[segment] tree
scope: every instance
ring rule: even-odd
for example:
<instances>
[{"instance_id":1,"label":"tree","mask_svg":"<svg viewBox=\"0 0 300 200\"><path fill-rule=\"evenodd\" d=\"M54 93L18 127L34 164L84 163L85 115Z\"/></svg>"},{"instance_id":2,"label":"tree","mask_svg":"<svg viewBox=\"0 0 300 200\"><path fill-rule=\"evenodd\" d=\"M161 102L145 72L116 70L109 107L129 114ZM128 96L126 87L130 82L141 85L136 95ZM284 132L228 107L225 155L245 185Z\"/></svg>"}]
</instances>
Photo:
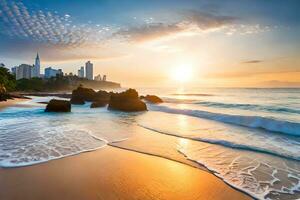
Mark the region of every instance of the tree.
<instances>
[{"instance_id":1,"label":"tree","mask_svg":"<svg viewBox=\"0 0 300 200\"><path fill-rule=\"evenodd\" d=\"M16 89L20 91L43 91L45 87L45 83L44 83L43 79L39 78L34 78L30 79L21 79L17 81L17 84Z\"/></svg>"},{"instance_id":2,"label":"tree","mask_svg":"<svg viewBox=\"0 0 300 200\"><path fill-rule=\"evenodd\" d=\"M15 77L14 75L10 73L8 69L4 67L0 67L0 85L1 85L5 87L7 91L14 91L16 87L16 82Z\"/></svg>"}]
</instances>

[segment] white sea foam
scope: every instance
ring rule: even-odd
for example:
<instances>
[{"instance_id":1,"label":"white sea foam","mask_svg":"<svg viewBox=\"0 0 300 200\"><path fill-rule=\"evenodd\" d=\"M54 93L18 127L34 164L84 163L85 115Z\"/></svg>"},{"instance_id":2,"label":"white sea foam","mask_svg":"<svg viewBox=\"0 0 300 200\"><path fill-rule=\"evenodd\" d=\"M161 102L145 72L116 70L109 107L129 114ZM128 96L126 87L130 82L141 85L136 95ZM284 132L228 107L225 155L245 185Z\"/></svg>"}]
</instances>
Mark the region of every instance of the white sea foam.
<instances>
[{"instance_id":1,"label":"white sea foam","mask_svg":"<svg viewBox=\"0 0 300 200\"><path fill-rule=\"evenodd\" d=\"M264 129L270 131L277 132L290 135L300 136L300 123L294 122L284 121L271 118L256 116L233 115L229 114L218 113L210 112L199 110L185 109L173 108L166 106L151 106L152 110L165 112L169 113L185 115L202 118L214 120L222 122L234 124L254 128L259 128Z\"/></svg>"},{"instance_id":2,"label":"white sea foam","mask_svg":"<svg viewBox=\"0 0 300 200\"><path fill-rule=\"evenodd\" d=\"M30 165L77 154L98 149L104 147L110 142L116 142L124 140L129 137L126 133L119 131L123 122L114 122L115 119L110 119L111 117L105 109L90 109L88 104L83 106L74 106L71 113L44 113L44 105L35 103L35 102L48 100L49 98L42 98L35 98L31 101L23 103L34 107L18 107L6 109L0 113L0 167L17 167ZM115 130L111 129L115 125ZM99 120L99 114L101 117Z\"/></svg>"},{"instance_id":3,"label":"white sea foam","mask_svg":"<svg viewBox=\"0 0 300 200\"><path fill-rule=\"evenodd\" d=\"M260 96L256 95L257 91L249 95L247 90L247 97L243 99L242 95L230 92L225 94L223 90L218 94L214 92L204 92L211 95L188 96L187 107L183 106L171 107L167 104L155 105L148 105L149 112L141 114L114 112L109 112L105 108L89 109L89 105L72 105L72 112L67 114L47 113L43 111L43 105L34 102L45 101L50 98L34 98L31 102L26 102L27 106L23 108L18 107L6 109L0 113L0 166L7 167L13 167L29 165L39 163L105 147L107 143L121 142L131 137L131 133L137 133L144 130L140 126L137 130L136 124L148 129L147 133L172 135L173 141L178 141L178 150L190 159L204 165L214 173L232 186L240 189L259 199L269 199L292 200L300 198L300 168L299 155L300 148L299 119L298 111L300 105L295 102L299 99L294 91L290 94L282 94L280 101L276 102L278 98L273 98L278 91L273 92L271 96L265 97L266 92L262 92ZM255 109L255 115L249 115L242 111L259 104L263 106ZM155 144L147 143L147 147L142 143L143 148L155 149ZM172 153L167 149L161 149L167 157L172 157ZM205 101L218 103L202 103L200 108L197 102ZM266 118L260 110L270 112ZM272 106L266 106L264 102L272 102ZM252 103L253 98L261 102ZM170 104L181 105L181 101ZM224 99L228 100L222 104L218 104ZM210 107L217 108L213 112ZM150 139L151 134L144 138ZM150 152L155 156L155 150ZM274 112L283 113L278 115ZM283 107L282 102L286 103Z\"/></svg>"}]
</instances>

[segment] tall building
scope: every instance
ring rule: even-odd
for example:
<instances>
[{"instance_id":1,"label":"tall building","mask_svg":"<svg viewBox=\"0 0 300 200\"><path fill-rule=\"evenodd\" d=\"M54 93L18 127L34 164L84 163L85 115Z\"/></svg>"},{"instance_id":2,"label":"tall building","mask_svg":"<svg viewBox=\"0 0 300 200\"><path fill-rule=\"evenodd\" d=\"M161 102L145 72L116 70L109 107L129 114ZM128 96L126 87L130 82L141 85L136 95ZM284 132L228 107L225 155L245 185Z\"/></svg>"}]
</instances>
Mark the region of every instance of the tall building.
<instances>
[{"instance_id":1,"label":"tall building","mask_svg":"<svg viewBox=\"0 0 300 200\"><path fill-rule=\"evenodd\" d=\"M16 80L23 79L23 78L28 79L32 78L32 70L33 66L25 64L22 64L16 68Z\"/></svg>"},{"instance_id":2,"label":"tall building","mask_svg":"<svg viewBox=\"0 0 300 200\"><path fill-rule=\"evenodd\" d=\"M105 75L104 74L102 81L106 81L107 80L107 76Z\"/></svg>"},{"instance_id":3,"label":"tall building","mask_svg":"<svg viewBox=\"0 0 300 200\"><path fill-rule=\"evenodd\" d=\"M35 60L35 62L32 73L32 77L40 77L40 60L38 52Z\"/></svg>"},{"instance_id":4,"label":"tall building","mask_svg":"<svg viewBox=\"0 0 300 200\"><path fill-rule=\"evenodd\" d=\"M78 71L78 77L83 78L84 78L84 67L82 66Z\"/></svg>"},{"instance_id":5,"label":"tall building","mask_svg":"<svg viewBox=\"0 0 300 200\"><path fill-rule=\"evenodd\" d=\"M85 75L87 79L92 80L93 80L93 65L89 60L87 63L86 61L85 68L85 72L86 74Z\"/></svg>"},{"instance_id":6,"label":"tall building","mask_svg":"<svg viewBox=\"0 0 300 200\"><path fill-rule=\"evenodd\" d=\"M63 75L63 73L61 69L54 69L51 67L47 67L49 68L45 68L45 73L44 77L47 78L56 77L58 75Z\"/></svg>"}]
</instances>

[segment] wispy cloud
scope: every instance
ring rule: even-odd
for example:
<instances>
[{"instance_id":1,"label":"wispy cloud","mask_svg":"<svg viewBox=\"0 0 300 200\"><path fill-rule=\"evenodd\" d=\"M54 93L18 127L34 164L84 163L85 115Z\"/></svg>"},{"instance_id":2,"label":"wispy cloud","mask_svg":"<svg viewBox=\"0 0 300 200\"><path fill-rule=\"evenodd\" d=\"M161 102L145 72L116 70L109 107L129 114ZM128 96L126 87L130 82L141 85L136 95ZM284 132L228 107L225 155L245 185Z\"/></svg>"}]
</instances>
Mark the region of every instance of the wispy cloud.
<instances>
[{"instance_id":1,"label":"wispy cloud","mask_svg":"<svg viewBox=\"0 0 300 200\"><path fill-rule=\"evenodd\" d=\"M265 62L262 60L246 60L248 61L243 61L242 64L255 64Z\"/></svg>"},{"instance_id":2,"label":"wispy cloud","mask_svg":"<svg viewBox=\"0 0 300 200\"><path fill-rule=\"evenodd\" d=\"M1 27L0 33L8 36L12 38L16 38L35 41L33 42L45 43L53 45L68 46L78 46L93 41L93 43L100 42L107 37L107 27L93 26L86 24L75 24L72 22L72 18L69 14L59 15L53 12L39 10L29 9L21 2L17 2L4 0L0 0L0 6L1 10L0 15L0 23Z\"/></svg>"},{"instance_id":3,"label":"wispy cloud","mask_svg":"<svg viewBox=\"0 0 300 200\"><path fill-rule=\"evenodd\" d=\"M138 42L140 42L155 39L162 37L168 36L174 34L175 34L184 30L184 28L179 26L178 24L174 24L154 23L150 23L152 24L148 24L136 27L132 27L124 29L119 31L114 35L119 36Z\"/></svg>"},{"instance_id":4,"label":"wispy cloud","mask_svg":"<svg viewBox=\"0 0 300 200\"><path fill-rule=\"evenodd\" d=\"M219 15L216 13L211 13L199 11L191 10L187 11L184 11L183 14L183 21L184 23L196 25L200 30L208 30L218 28L231 24L233 24L239 18L232 16Z\"/></svg>"},{"instance_id":5,"label":"wispy cloud","mask_svg":"<svg viewBox=\"0 0 300 200\"><path fill-rule=\"evenodd\" d=\"M105 25L95 24L88 21L87 23L77 22L75 17L68 13L59 13L42 8L32 7L28 4L25 5L22 1L4 0L0 0L0 35L4 37L8 37L10 44L4 41L0 41L1 45L6 44L5 49L13 48L17 49L21 52L36 51L42 49L42 51L47 52L53 57L57 51L61 51L60 55L57 54L58 59L68 59L72 56L80 58L91 57L101 57L99 52L105 47L105 51L109 52L109 46L115 46L115 41L134 42L141 42L150 41L163 38L172 38L183 35L187 36L215 31L223 30L225 34L231 35L236 33L247 34L257 33L265 29L259 25L247 25L239 24L239 18L228 15L222 15L214 10L208 10L204 12L200 10L186 10L172 13L175 17L169 20L157 19L154 20L154 16L148 16L146 20L141 23L130 25ZM94 51L89 50L94 48ZM117 54L124 54L117 52Z\"/></svg>"},{"instance_id":6,"label":"wispy cloud","mask_svg":"<svg viewBox=\"0 0 300 200\"><path fill-rule=\"evenodd\" d=\"M249 25L242 24L240 19L238 17L226 15L221 15L216 12L205 12L197 10L185 10L177 13L178 17L177 21L167 22L148 22L145 24L128 27L126 27L113 34L133 41L142 42L146 41L160 38L164 37L168 37L172 35L185 35L180 33L188 32L192 32L196 34L218 31L223 31L227 35L239 34L243 35L250 34L255 34L271 30L270 27L257 24L252 25L248 24Z\"/></svg>"}]
</instances>

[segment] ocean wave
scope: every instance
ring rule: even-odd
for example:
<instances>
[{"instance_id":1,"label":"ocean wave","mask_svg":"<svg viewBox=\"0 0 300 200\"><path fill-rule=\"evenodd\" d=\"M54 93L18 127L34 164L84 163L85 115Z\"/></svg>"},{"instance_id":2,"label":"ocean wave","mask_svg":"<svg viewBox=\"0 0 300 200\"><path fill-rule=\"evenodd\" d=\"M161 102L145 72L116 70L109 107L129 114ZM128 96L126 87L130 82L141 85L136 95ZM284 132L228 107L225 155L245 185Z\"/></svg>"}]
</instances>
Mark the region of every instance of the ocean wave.
<instances>
[{"instance_id":1,"label":"ocean wave","mask_svg":"<svg viewBox=\"0 0 300 200\"><path fill-rule=\"evenodd\" d=\"M202 118L223 122L252 128L259 128L264 129L268 131L276 132L284 134L296 136L300 136L300 123L279 120L271 118L256 116L233 115L227 114L210 112L206 111L199 110L183 109L172 108L165 106L152 106L151 109L155 111L159 111L168 113L185 115Z\"/></svg>"},{"instance_id":2,"label":"ocean wave","mask_svg":"<svg viewBox=\"0 0 300 200\"><path fill-rule=\"evenodd\" d=\"M284 107L271 106L254 104L232 103L213 102L211 101L202 101L190 99L181 99L165 98L165 102L168 103L172 103L191 104L201 105L203 106L221 108L230 108L237 109L250 110L265 111L274 112L279 113L277 112L285 113L300 114L300 110L299 109L295 109Z\"/></svg>"},{"instance_id":3,"label":"ocean wave","mask_svg":"<svg viewBox=\"0 0 300 200\"><path fill-rule=\"evenodd\" d=\"M212 102L205 101L201 101L199 102L193 102L196 104L212 107L227 108L238 108L248 110L263 110L273 112L284 112L289 113L300 114L300 110L283 107L267 106L263 105L251 104L244 104L234 103L236 104L230 103Z\"/></svg>"},{"instance_id":4,"label":"ocean wave","mask_svg":"<svg viewBox=\"0 0 300 200\"><path fill-rule=\"evenodd\" d=\"M283 153L280 149L277 151L262 147L244 144L240 144L233 142L219 139L203 138L196 137L190 136L185 136L168 132L166 131L159 130L155 128L148 127L141 124L137 124L141 127L161 134L173 136L186 139L203 142L207 143L220 145L226 147L237 149L245 150L268 154L284 158L300 161L300 156L298 155L294 155L290 153Z\"/></svg>"}]
</instances>

